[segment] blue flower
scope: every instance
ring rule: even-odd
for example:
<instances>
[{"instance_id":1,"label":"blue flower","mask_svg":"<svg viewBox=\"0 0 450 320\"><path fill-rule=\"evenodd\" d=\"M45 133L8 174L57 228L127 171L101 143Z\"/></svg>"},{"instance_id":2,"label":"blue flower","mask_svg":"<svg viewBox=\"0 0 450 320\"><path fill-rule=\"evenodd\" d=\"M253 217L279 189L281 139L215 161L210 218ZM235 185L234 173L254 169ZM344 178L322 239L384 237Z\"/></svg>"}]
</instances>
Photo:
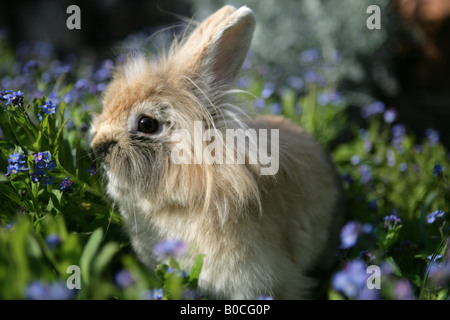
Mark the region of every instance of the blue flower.
<instances>
[{"instance_id":1,"label":"blue flower","mask_svg":"<svg viewBox=\"0 0 450 320\"><path fill-rule=\"evenodd\" d=\"M398 300L410 300L414 299L411 285L407 279L401 279L397 281L393 290L393 296Z\"/></svg>"},{"instance_id":2,"label":"blue flower","mask_svg":"<svg viewBox=\"0 0 450 320\"><path fill-rule=\"evenodd\" d=\"M373 147L373 143L370 140L366 139L368 140L364 140L364 148L366 152L370 152L371 151Z\"/></svg>"},{"instance_id":3,"label":"blue flower","mask_svg":"<svg viewBox=\"0 0 450 320\"><path fill-rule=\"evenodd\" d=\"M11 164L9 164L7 168L7 175L13 174L17 174L19 171L19 164L15 163Z\"/></svg>"},{"instance_id":4,"label":"blue flower","mask_svg":"<svg viewBox=\"0 0 450 320\"><path fill-rule=\"evenodd\" d=\"M441 176L443 174L444 170L443 166L439 164L436 164L433 168L433 175L436 176Z\"/></svg>"},{"instance_id":5,"label":"blue flower","mask_svg":"<svg viewBox=\"0 0 450 320\"><path fill-rule=\"evenodd\" d=\"M53 104L51 100L48 100L45 104L40 106L41 107L43 112L49 115L51 114L55 114L55 112L56 104Z\"/></svg>"},{"instance_id":6,"label":"blue flower","mask_svg":"<svg viewBox=\"0 0 450 320\"><path fill-rule=\"evenodd\" d=\"M91 86L90 82L86 79L80 79L76 81L75 86L76 89L86 89L90 87Z\"/></svg>"},{"instance_id":7,"label":"blue flower","mask_svg":"<svg viewBox=\"0 0 450 320\"><path fill-rule=\"evenodd\" d=\"M71 182L70 177L69 177L65 179L60 183L60 190L66 193L72 193L73 191L72 184L72 180Z\"/></svg>"},{"instance_id":8,"label":"blue flower","mask_svg":"<svg viewBox=\"0 0 450 320\"><path fill-rule=\"evenodd\" d=\"M57 164L56 166L56 161L53 160L49 161L49 162L45 164L45 166L48 170L52 171L56 168Z\"/></svg>"},{"instance_id":9,"label":"blue flower","mask_svg":"<svg viewBox=\"0 0 450 320\"><path fill-rule=\"evenodd\" d=\"M51 157L51 153L49 151L46 151L42 152L42 159L46 162L50 161Z\"/></svg>"},{"instance_id":10,"label":"blue flower","mask_svg":"<svg viewBox=\"0 0 450 320\"><path fill-rule=\"evenodd\" d=\"M257 297L257 300L274 300L273 297L269 296L261 295Z\"/></svg>"},{"instance_id":11,"label":"blue flower","mask_svg":"<svg viewBox=\"0 0 450 320\"><path fill-rule=\"evenodd\" d=\"M97 173L96 166L95 162L91 164L87 171L88 171L88 173L92 176L96 174Z\"/></svg>"},{"instance_id":12,"label":"blue flower","mask_svg":"<svg viewBox=\"0 0 450 320\"><path fill-rule=\"evenodd\" d=\"M448 261L447 261L443 263L431 262L431 264L429 270L429 279L435 284L439 286L445 286L450 280L450 262Z\"/></svg>"},{"instance_id":13,"label":"blue flower","mask_svg":"<svg viewBox=\"0 0 450 320\"><path fill-rule=\"evenodd\" d=\"M112 60L108 59L103 61L100 68L95 72L94 76L95 80L100 82L103 81L107 80L111 77L111 73L113 69L114 65L114 63Z\"/></svg>"},{"instance_id":14,"label":"blue flower","mask_svg":"<svg viewBox=\"0 0 450 320\"><path fill-rule=\"evenodd\" d=\"M302 78L301 77L292 75L293 76L289 76L286 81L287 83L291 88L296 89L298 90L303 88L304 84L304 82Z\"/></svg>"},{"instance_id":15,"label":"blue flower","mask_svg":"<svg viewBox=\"0 0 450 320\"><path fill-rule=\"evenodd\" d=\"M75 291L68 288L66 283L64 282L58 282L60 281L53 283L49 286L49 293L48 300L70 300L74 298L75 296Z\"/></svg>"},{"instance_id":16,"label":"blue flower","mask_svg":"<svg viewBox=\"0 0 450 320\"><path fill-rule=\"evenodd\" d=\"M125 270L121 270L115 274L115 276L114 280L116 284L119 288L125 288L130 286L134 284L135 283L134 279L129 271Z\"/></svg>"},{"instance_id":17,"label":"blue flower","mask_svg":"<svg viewBox=\"0 0 450 320\"><path fill-rule=\"evenodd\" d=\"M265 108L266 104L264 99L258 99L254 102L254 106L259 109L262 110Z\"/></svg>"},{"instance_id":18,"label":"blue flower","mask_svg":"<svg viewBox=\"0 0 450 320\"><path fill-rule=\"evenodd\" d=\"M237 85L238 87L243 88L248 88L250 84L250 80L246 77L242 77L238 80Z\"/></svg>"},{"instance_id":19,"label":"blue flower","mask_svg":"<svg viewBox=\"0 0 450 320\"><path fill-rule=\"evenodd\" d=\"M362 225L362 232L365 234L370 234L373 230L373 226L371 224L367 223L366 223Z\"/></svg>"},{"instance_id":20,"label":"blue flower","mask_svg":"<svg viewBox=\"0 0 450 320\"><path fill-rule=\"evenodd\" d=\"M401 138L405 135L406 129L404 125L402 124L397 124L392 127L391 131L394 138Z\"/></svg>"},{"instance_id":21,"label":"blue flower","mask_svg":"<svg viewBox=\"0 0 450 320\"><path fill-rule=\"evenodd\" d=\"M342 94L336 91L332 91L328 92L323 92L318 95L317 99L318 103L322 106L329 105L338 105L343 102L343 98Z\"/></svg>"},{"instance_id":22,"label":"blue flower","mask_svg":"<svg viewBox=\"0 0 450 320\"><path fill-rule=\"evenodd\" d=\"M74 298L74 292L67 288L66 284L62 282L57 282L50 284L45 283L41 281L33 281L26 287L25 292L25 298L29 300L69 300Z\"/></svg>"},{"instance_id":23,"label":"blue flower","mask_svg":"<svg viewBox=\"0 0 450 320\"><path fill-rule=\"evenodd\" d=\"M405 126L401 124L397 124L392 127L391 131L393 136L392 143L399 153L403 153L404 149L402 145L405 136L406 130Z\"/></svg>"},{"instance_id":24,"label":"blue flower","mask_svg":"<svg viewBox=\"0 0 450 320\"><path fill-rule=\"evenodd\" d=\"M433 259L433 255L430 255L426 258L430 261L435 262L438 260L442 259L443 255L441 254L436 255Z\"/></svg>"},{"instance_id":25,"label":"blue flower","mask_svg":"<svg viewBox=\"0 0 450 320\"><path fill-rule=\"evenodd\" d=\"M1 91L0 99L6 101L5 105L13 104L14 105L21 107L23 106L23 92L20 91L20 90L16 92L11 90L5 90Z\"/></svg>"},{"instance_id":26,"label":"blue flower","mask_svg":"<svg viewBox=\"0 0 450 320\"><path fill-rule=\"evenodd\" d=\"M366 272L366 267L363 261L359 260L354 260L349 262L345 265L344 269L338 272L333 276L332 281L333 288L337 291L342 293L347 297L355 299L359 297L365 287L368 276Z\"/></svg>"},{"instance_id":27,"label":"blue flower","mask_svg":"<svg viewBox=\"0 0 450 320\"><path fill-rule=\"evenodd\" d=\"M51 69L53 70L51 70L55 77L57 77L64 73L70 73L72 69L73 68L69 65L61 65L63 66L58 66Z\"/></svg>"},{"instance_id":28,"label":"blue flower","mask_svg":"<svg viewBox=\"0 0 450 320\"><path fill-rule=\"evenodd\" d=\"M341 247L345 249L351 248L352 247L357 243L358 237L361 231L361 224L357 222L353 221L349 221L341 230L340 236L341 242Z\"/></svg>"},{"instance_id":29,"label":"blue flower","mask_svg":"<svg viewBox=\"0 0 450 320\"><path fill-rule=\"evenodd\" d=\"M271 108L271 112L274 114L278 115L282 113L282 105L280 103L276 102L274 103L272 103L270 107Z\"/></svg>"},{"instance_id":30,"label":"blue flower","mask_svg":"<svg viewBox=\"0 0 450 320\"><path fill-rule=\"evenodd\" d=\"M399 171L403 173L407 171L408 166L407 163L403 162L400 164L399 170L401 170Z\"/></svg>"},{"instance_id":31,"label":"blue flower","mask_svg":"<svg viewBox=\"0 0 450 320\"><path fill-rule=\"evenodd\" d=\"M55 234L52 234L46 237L46 242L50 249L52 249L52 250L61 244L61 239L59 235Z\"/></svg>"},{"instance_id":32,"label":"blue flower","mask_svg":"<svg viewBox=\"0 0 450 320\"><path fill-rule=\"evenodd\" d=\"M23 69L25 73L30 73L37 69L38 69L39 65L37 61L35 60L29 60L25 65Z\"/></svg>"},{"instance_id":33,"label":"blue flower","mask_svg":"<svg viewBox=\"0 0 450 320\"><path fill-rule=\"evenodd\" d=\"M438 132L435 130L430 128L425 131L428 140L431 145L437 145L439 142L440 137L439 132Z\"/></svg>"},{"instance_id":34,"label":"blue flower","mask_svg":"<svg viewBox=\"0 0 450 320\"><path fill-rule=\"evenodd\" d=\"M249 50L242 66L243 70L247 70L251 68L252 66L252 60L253 52L250 50ZM116 63L118 64L123 63L119 60L123 59L123 55L121 56L120 56L116 59Z\"/></svg>"},{"instance_id":35,"label":"blue flower","mask_svg":"<svg viewBox=\"0 0 450 320\"><path fill-rule=\"evenodd\" d=\"M396 120L397 116L397 112L393 109L392 108L385 111L383 116L386 123L392 123Z\"/></svg>"},{"instance_id":36,"label":"blue flower","mask_svg":"<svg viewBox=\"0 0 450 320\"><path fill-rule=\"evenodd\" d=\"M361 176L360 179L361 183L363 184L367 184L372 181L372 172L370 166L366 165L367 164L362 164L359 168L359 172Z\"/></svg>"},{"instance_id":37,"label":"blue flower","mask_svg":"<svg viewBox=\"0 0 450 320\"><path fill-rule=\"evenodd\" d=\"M192 289L189 289L183 292L183 300L199 300L200 298L200 296L198 292L197 291Z\"/></svg>"},{"instance_id":38,"label":"blue flower","mask_svg":"<svg viewBox=\"0 0 450 320\"><path fill-rule=\"evenodd\" d=\"M393 214L389 215L384 217L384 226L387 227L396 227L397 225L402 223L402 220L397 216Z\"/></svg>"},{"instance_id":39,"label":"blue flower","mask_svg":"<svg viewBox=\"0 0 450 320\"><path fill-rule=\"evenodd\" d=\"M395 164L396 163L395 154L393 150L388 150L386 154L388 166L393 167Z\"/></svg>"},{"instance_id":40,"label":"blue flower","mask_svg":"<svg viewBox=\"0 0 450 320\"><path fill-rule=\"evenodd\" d=\"M414 151L417 153L421 153L422 151L422 145L419 144L415 144L414 147Z\"/></svg>"},{"instance_id":41,"label":"blue flower","mask_svg":"<svg viewBox=\"0 0 450 320\"><path fill-rule=\"evenodd\" d=\"M311 48L306 50L301 53L301 60L305 63L312 63L316 62L320 59L321 55L319 50L315 48Z\"/></svg>"},{"instance_id":42,"label":"blue flower","mask_svg":"<svg viewBox=\"0 0 450 320\"><path fill-rule=\"evenodd\" d=\"M437 210L427 215L427 223L430 224L434 223L435 221L440 219L444 217L445 213L445 212L441 210Z\"/></svg>"},{"instance_id":43,"label":"blue flower","mask_svg":"<svg viewBox=\"0 0 450 320\"><path fill-rule=\"evenodd\" d=\"M167 240L159 242L155 245L154 250L155 254L161 257L171 257L180 258L186 255L188 249L187 245L183 242L178 240Z\"/></svg>"},{"instance_id":44,"label":"blue flower","mask_svg":"<svg viewBox=\"0 0 450 320\"><path fill-rule=\"evenodd\" d=\"M384 103L380 101L377 101L363 107L361 110L361 116L365 119L376 114L382 113L385 111L386 107Z\"/></svg>"},{"instance_id":45,"label":"blue flower","mask_svg":"<svg viewBox=\"0 0 450 320\"><path fill-rule=\"evenodd\" d=\"M63 99L66 104L70 103L74 98L74 95L70 92L68 92L68 93L64 95Z\"/></svg>"},{"instance_id":46,"label":"blue flower","mask_svg":"<svg viewBox=\"0 0 450 320\"><path fill-rule=\"evenodd\" d=\"M350 160L350 161L352 165L356 165L360 164L361 160L361 158L357 155L353 155Z\"/></svg>"},{"instance_id":47,"label":"blue flower","mask_svg":"<svg viewBox=\"0 0 450 320\"><path fill-rule=\"evenodd\" d=\"M41 182L43 186L49 185L53 185L53 183L54 177L45 176L43 177L42 178Z\"/></svg>"},{"instance_id":48,"label":"blue flower","mask_svg":"<svg viewBox=\"0 0 450 320\"><path fill-rule=\"evenodd\" d=\"M316 72L311 70L307 70L304 75L304 78L307 83L315 83L320 85L323 86L326 84L326 80L321 75Z\"/></svg>"},{"instance_id":49,"label":"blue flower","mask_svg":"<svg viewBox=\"0 0 450 320\"><path fill-rule=\"evenodd\" d=\"M41 162L40 162L35 166L34 173L35 173L40 176L45 176L46 174L45 167L43 163Z\"/></svg>"},{"instance_id":50,"label":"blue flower","mask_svg":"<svg viewBox=\"0 0 450 320\"><path fill-rule=\"evenodd\" d=\"M362 290L360 292L357 298L359 299L357 300L380 300L381 298L379 291L381 290L378 290L370 289L366 286L364 286Z\"/></svg>"},{"instance_id":51,"label":"blue flower","mask_svg":"<svg viewBox=\"0 0 450 320\"><path fill-rule=\"evenodd\" d=\"M271 82L268 82L264 87L261 93L262 98L267 99L275 92L275 84Z\"/></svg>"},{"instance_id":52,"label":"blue flower","mask_svg":"<svg viewBox=\"0 0 450 320\"><path fill-rule=\"evenodd\" d=\"M9 94L13 92L13 90L4 90L0 91L0 99L2 100L6 100L5 96L6 97Z\"/></svg>"},{"instance_id":53,"label":"blue flower","mask_svg":"<svg viewBox=\"0 0 450 320\"><path fill-rule=\"evenodd\" d=\"M14 227L14 221L11 220L10 222L5 225L5 228L9 231L11 231Z\"/></svg>"},{"instance_id":54,"label":"blue flower","mask_svg":"<svg viewBox=\"0 0 450 320\"><path fill-rule=\"evenodd\" d=\"M48 286L39 281L34 281L27 286L25 292L25 298L29 300L45 300L48 295Z\"/></svg>"},{"instance_id":55,"label":"blue flower","mask_svg":"<svg viewBox=\"0 0 450 320\"><path fill-rule=\"evenodd\" d=\"M39 182L40 176L40 175L34 172L32 173L30 173L30 178L33 183L35 183Z\"/></svg>"},{"instance_id":56,"label":"blue flower","mask_svg":"<svg viewBox=\"0 0 450 320\"><path fill-rule=\"evenodd\" d=\"M34 156L34 162L37 164L43 160L43 153L41 152L37 152L39 153L35 153Z\"/></svg>"},{"instance_id":57,"label":"blue flower","mask_svg":"<svg viewBox=\"0 0 450 320\"><path fill-rule=\"evenodd\" d=\"M24 159L23 161L24 155L20 153L14 153L9 156L8 162L11 164L17 163L17 164L21 163L25 163Z\"/></svg>"},{"instance_id":58,"label":"blue flower","mask_svg":"<svg viewBox=\"0 0 450 320\"><path fill-rule=\"evenodd\" d=\"M149 300L163 300L163 289L161 288L159 289L154 289L150 292L148 293L147 298Z\"/></svg>"}]
</instances>

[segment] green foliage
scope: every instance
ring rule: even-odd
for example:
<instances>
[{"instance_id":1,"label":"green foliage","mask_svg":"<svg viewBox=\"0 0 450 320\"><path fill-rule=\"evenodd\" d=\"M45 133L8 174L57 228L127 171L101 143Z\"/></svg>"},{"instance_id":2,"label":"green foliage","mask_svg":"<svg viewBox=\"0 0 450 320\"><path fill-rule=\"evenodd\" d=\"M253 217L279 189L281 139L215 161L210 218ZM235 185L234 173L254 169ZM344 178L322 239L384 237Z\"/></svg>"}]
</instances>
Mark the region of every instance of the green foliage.
<instances>
[{"instance_id":1,"label":"green foliage","mask_svg":"<svg viewBox=\"0 0 450 320\"><path fill-rule=\"evenodd\" d=\"M95 107L88 109L79 106L92 103L98 108L98 99L78 82L73 85L64 73L45 83L41 80L47 69L43 69L27 76L40 88L60 88L50 93L51 98L44 95L29 100L26 93L20 103L16 100L9 101L7 96L11 91L2 91L0 97L0 143L1 147L0 160L0 279L0 299L160 299L150 291L155 288L162 288L164 299L184 299L186 290L195 290L202 264L202 256L198 257L188 277L180 277L166 265L158 266L155 273L151 272L136 259L121 228L121 217L105 198L102 180L86 144L87 132L83 127L89 122L90 114ZM13 77L15 71L7 69L0 75L6 78ZM1 54L9 52L9 47L0 47ZM79 280L76 273L70 266L79 267ZM180 269L174 259L170 267ZM74 72L78 72L87 66L79 65ZM20 169L8 169L19 164ZM71 289L66 283L76 286ZM80 95L77 99L66 99ZM45 64L45 58L39 62Z\"/></svg>"}]
</instances>

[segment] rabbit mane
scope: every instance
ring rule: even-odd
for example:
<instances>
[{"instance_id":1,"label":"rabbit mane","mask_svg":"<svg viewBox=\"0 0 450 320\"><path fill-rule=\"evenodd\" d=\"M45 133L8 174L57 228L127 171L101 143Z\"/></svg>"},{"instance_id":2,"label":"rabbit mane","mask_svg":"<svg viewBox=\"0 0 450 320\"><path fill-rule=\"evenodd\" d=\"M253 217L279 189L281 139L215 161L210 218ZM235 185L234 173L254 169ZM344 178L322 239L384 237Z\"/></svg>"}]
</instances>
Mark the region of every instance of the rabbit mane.
<instances>
[{"instance_id":1,"label":"rabbit mane","mask_svg":"<svg viewBox=\"0 0 450 320\"><path fill-rule=\"evenodd\" d=\"M211 29L200 32L197 28L192 34L174 42L166 54L159 55L157 60L143 52L134 52L129 55L122 65L118 66L113 74L113 80L105 90L103 98L104 110L97 122L106 121L113 125L119 125L124 122L137 104L166 104L171 122L175 125L172 129L181 128L189 130L193 137L193 121L202 121L206 130L214 130L222 132L214 139L221 139L226 129L241 129L245 131L249 120L236 102L236 90L232 89L230 78L218 79L211 68L205 67L215 63L199 57L205 54L205 49L199 49L213 40L213 36L202 38L202 33L211 33ZM259 176L260 164L242 165L237 163L224 165L216 164L173 164L168 158L157 165L158 171L154 170L155 164L143 155L124 147L121 151L127 158L128 166L111 163L109 169L119 174L118 181L128 181L139 172L152 172L151 181L141 181L138 176L127 185L127 190L134 190L125 194L140 194L144 193L154 199L153 207L155 212L169 202L177 210L212 216L211 212L216 212L222 224L229 219L238 220L249 214L259 214L261 210L259 179L271 179ZM204 145L194 145L191 147L203 149ZM229 215L239 212L239 217ZM219 141L223 145L227 148L225 141ZM189 186L199 186L194 189Z\"/></svg>"}]
</instances>

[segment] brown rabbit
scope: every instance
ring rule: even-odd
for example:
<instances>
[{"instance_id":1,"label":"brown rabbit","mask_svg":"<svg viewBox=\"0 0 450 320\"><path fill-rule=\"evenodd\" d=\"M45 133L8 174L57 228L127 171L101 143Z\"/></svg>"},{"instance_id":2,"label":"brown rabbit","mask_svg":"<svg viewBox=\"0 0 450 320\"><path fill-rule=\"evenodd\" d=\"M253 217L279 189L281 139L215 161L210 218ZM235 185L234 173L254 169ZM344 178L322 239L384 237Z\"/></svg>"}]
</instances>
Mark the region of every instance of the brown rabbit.
<instances>
[{"instance_id":1,"label":"brown rabbit","mask_svg":"<svg viewBox=\"0 0 450 320\"><path fill-rule=\"evenodd\" d=\"M134 55L115 72L114 78L105 91L103 113L93 120L91 145L103 168L107 181L107 193L119 208L134 248L140 260L150 267L161 262L153 250L156 243L166 239L183 240L191 248L187 258L182 261L184 267L189 268L198 254L205 254L204 263L199 282L200 293L210 298L241 299L254 299L261 295L271 296L276 299L312 298L312 290L318 281L309 274L323 267L329 267L334 261L337 234L343 214L341 209L342 197L336 172L328 157L314 139L291 121L278 116L261 116L251 121L235 106L233 84L240 70L250 45L255 25L255 16L249 8L225 6L201 23L188 37L173 45L167 55L157 61L152 61L143 55ZM176 163L173 150L178 145L174 135L181 130L187 135L195 136L194 122L201 123L203 128L213 134L217 143L224 142L226 130L270 130L270 136L247 137L246 147L254 143L271 145L273 159L272 168L277 169L271 174L262 174L267 165L260 160L250 162L252 155L247 149L244 162L217 163L210 160L222 152L236 151L230 159L238 160L240 150L227 144L219 145L212 153L204 152L205 157L188 162ZM206 141L196 141L186 146L184 151L206 150Z\"/></svg>"}]
</instances>

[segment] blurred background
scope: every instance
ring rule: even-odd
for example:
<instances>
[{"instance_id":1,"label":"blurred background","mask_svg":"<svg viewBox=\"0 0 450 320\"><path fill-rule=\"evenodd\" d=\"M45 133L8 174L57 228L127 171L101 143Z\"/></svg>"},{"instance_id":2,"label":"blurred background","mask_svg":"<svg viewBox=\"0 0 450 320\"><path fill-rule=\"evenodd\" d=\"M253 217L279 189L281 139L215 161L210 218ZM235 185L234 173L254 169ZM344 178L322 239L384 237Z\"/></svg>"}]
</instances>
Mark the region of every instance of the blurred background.
<instances>
[{"instance_id":1,"label":"blurred background","mask_svg":"<svg viewBox=\"0 0 450 320\"><path fill-rule=\"evenodd\" d=\"M450 71L450 0L286 0L282 1L268 0L225 1L221 0L202 1L196 0L75 0L26 0L10 1L0 0L0 31L19 55L36 47L50 51L53 56L63 61L81 57L95 61L116 58L121 50L143 42L159 30L165 30L169 36L151 45L162 46L170 44L170 35L181 32L191 17L199 21L227 3L236 6L247 5L255 12L258 23L251 49L252 68L256 68L274 83L297 80L297 86L308 77L308 64L320 55L322 67L337 89L345 95L351 114L359 115L361 108L375 100L381 101L389 108L395 109L397 120L402 122L419 137L425 135L426 128L434 128L440 132L442 142L450 146ZM81 8L81 30L68 30L66 26L66 8L73 3ZM381 30L369 30L366 26L367 14L365 9L374 3L381 8ZM0 57L0 65L7 62ZM332 63L339 60L339 67Z\"/></svg>"}]
</instances>

